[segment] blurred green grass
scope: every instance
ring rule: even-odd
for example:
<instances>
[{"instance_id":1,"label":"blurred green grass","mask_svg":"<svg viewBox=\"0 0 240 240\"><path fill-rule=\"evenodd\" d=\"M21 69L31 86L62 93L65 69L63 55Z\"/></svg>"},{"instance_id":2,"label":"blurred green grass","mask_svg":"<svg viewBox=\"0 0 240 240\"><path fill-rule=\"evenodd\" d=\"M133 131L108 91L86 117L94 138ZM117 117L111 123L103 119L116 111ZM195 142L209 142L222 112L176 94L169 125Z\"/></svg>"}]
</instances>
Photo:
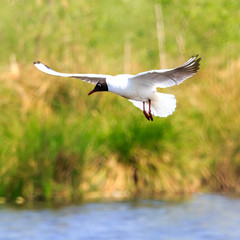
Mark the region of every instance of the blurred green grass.
<instances>
[{"instance_id":1,"label":"blurred green grass","mask_svg":"<svg viewBox=\"0 0 240 240\"><path fill-rule=\"evenodd\" d=\"M2 20L0 24L1 36L0 75L0 195L14 201L19 195L29 200L60 200L70 201L86 197L104 197L165 194L179 194L200 191L239 191L240 155L240 119L238 98L240 93L238 87L240 64L239 55L240 23L239 19L240 3L236 1L208 1L194 2L187 0L179 2L175 1L64 1L10 1L2 0L0 11ZM177 95L177 111L168 118L155 118L151 124L144 118L143 114L128 101L110 93L87 96L88 91L93 87L74 79L61 79L42 74L33 67L32 62L38 59L60 71L71 72L119 74L125 70L125 45L130 44L131 51L128 55L128 68L132 74L159 67L155 12L155 3L161 3L165 30L165 45L168 68L177 66L194 54L199 53L202 58L200 73L178 86L163 91Z\"/></svg>"}]
</instances>

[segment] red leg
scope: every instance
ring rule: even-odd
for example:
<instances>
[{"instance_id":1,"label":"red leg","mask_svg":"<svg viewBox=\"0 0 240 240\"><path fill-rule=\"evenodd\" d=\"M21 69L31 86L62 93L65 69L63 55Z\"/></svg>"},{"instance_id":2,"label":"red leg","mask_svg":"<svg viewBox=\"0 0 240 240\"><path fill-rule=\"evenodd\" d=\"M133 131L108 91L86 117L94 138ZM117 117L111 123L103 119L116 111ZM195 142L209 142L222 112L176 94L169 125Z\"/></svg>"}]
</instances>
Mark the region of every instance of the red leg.
<instances>
[{"instance_id":1,"label":"red leg","mask_svg":"<svg viewBox=\"0 0 240 240\"><path fill-rule=\"evenodd\" d=\"M148 112L149 116L149 118L152 122L153 121L153 117L151 113L151 100L149 98L149 114Z\"/></svg>"},{"instance_id":2,"label":"red leg","mask_svg":"<svg viewBox=\"0 0 240 240\"><path fill-rule=\"evenodd\" d=\"M143 102L143 114L145 115L146 119L150 121L150 117L146 111L145 108L145 102Z\"/></svg>"}]
</instances>

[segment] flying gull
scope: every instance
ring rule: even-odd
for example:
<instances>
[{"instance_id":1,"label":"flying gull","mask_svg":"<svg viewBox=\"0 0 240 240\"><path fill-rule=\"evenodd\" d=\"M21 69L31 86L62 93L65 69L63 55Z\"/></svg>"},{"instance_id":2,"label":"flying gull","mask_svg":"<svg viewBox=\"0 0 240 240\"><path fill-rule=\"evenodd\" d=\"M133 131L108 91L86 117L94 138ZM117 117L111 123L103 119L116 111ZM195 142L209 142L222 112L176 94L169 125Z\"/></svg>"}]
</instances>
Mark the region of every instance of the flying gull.
<instances>
[{"instance_id":1,"label":"flying gull","mask_svg":"<svg viewBox=\"0 0 240 240\"><path fill-rule=\"evenodd\" d=\"M130 100L135 106L143 111L143 113L147 120L153 121L153 116L166 117L170 115L175 111L176 105L176 100L174 95L157 92L157 88L162 88L171 87L175 85L178 85L188 78L193 76L198 71L201 59L197 55L192 57L182 65L176 68L170 69L152 70L140 73L136 75L126 74L122 74L114 76L99 74L79 74L63 73L57 72L40 62L34 62L35 67L45 73L55 76L73 78L77 78L95 85L94 89L87 94L90 95L95 92L108 91L119 95Z\"/></svg>"}]
</instances>

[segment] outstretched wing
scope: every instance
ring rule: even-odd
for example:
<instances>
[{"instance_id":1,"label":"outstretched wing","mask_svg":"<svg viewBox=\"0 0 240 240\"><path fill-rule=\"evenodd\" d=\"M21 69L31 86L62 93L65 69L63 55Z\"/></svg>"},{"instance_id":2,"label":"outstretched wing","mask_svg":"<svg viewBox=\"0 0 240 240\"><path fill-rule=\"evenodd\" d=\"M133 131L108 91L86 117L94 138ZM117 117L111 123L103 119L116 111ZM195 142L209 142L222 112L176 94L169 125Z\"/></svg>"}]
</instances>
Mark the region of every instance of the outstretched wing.
<instances>
[{"instance_id":1,"label":"outstretched wing","mask_svg":"<svg viewBox=\"0 0 240 240\"><path fill-rule=\"evenodd\" d=\"M74 78L78 78L82 80L93 84L97 84L99 81L100 80L105 79L111 75L93 74L75 74L63 73L57 72L45 65L38 61L36 62L34 62L35 67L41 71L50 75L63 77Z\"/></svg>"},{"instance_id":2,"label":"outstretched wing","mask_svg":"<svg viewBox=\"0 0 240 240\"><path fill-rule=\"evenodd\" d=\"M139 83L141 80L141 84L147 86L151 86L163 88L170 87L175 85L179 85L181 83L186 79L192 76L198 71L200 63L201 58L198 58L198 55L191 57L188 61L179 67L173 69L153 70L137 74L131 78L130 77L130 81L136 81Z\"/></svg>"}]
</instances>

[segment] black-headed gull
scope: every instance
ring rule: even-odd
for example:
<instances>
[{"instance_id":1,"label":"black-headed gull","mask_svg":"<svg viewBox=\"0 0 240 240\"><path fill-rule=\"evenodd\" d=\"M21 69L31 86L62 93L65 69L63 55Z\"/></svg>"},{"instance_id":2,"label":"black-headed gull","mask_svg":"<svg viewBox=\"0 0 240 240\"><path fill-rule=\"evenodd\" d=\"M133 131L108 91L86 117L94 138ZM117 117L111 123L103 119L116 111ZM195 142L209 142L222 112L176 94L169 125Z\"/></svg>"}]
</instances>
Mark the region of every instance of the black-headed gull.
<instances>
[{"instance_id":1,"label":"black-headed gull","mask_svg":"<svg viewBox=\"0 0 240 240\"><path fill-rule=\"evenodd\" d=\"M116 76L97 74L73 74L56 72L47 66L38 61L34 63L35 67L45 73L56 76L73 78L77 78L90 83L95 84L95 88L87 94L90 95L95 92L104 91L112 92L128 99L137 107L142 110L147 120L153 121L153 116L166 117L170 115L175 111L176 105L176 100L174 95L157 92L157 88L164 88L178 85L188 78L194 75L198 71L200 59L197 55L190 58L189 60L179 67L171 69L153 70L140 73L136 75L124 74L116 75ZM148 112L145 110L148 109Z\"/></svg>"}]
</instances>

